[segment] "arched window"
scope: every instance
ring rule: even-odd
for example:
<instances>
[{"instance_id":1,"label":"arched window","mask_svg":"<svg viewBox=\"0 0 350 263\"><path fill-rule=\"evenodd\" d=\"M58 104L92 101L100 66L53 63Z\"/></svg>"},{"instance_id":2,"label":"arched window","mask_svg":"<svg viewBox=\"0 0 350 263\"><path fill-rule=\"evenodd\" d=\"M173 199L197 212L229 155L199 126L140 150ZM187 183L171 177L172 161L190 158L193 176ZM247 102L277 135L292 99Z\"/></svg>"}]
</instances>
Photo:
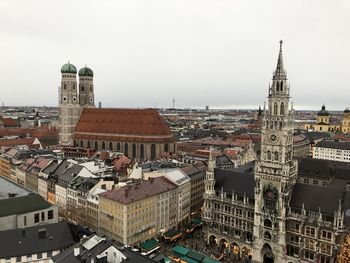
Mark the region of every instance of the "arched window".
<instances>
[{"instance_id":1,"label":"arched window","mask_svg":"<svg viewBox=\"0 0 350 263\"><path fill-rule=\"evenodd\" d=\"M280 91L283 91L283 81L281 81L280 86Z\"/></svg>"},{"instance_id":2,"label":"arched window","mask_svg":"<svg viewBox=\"0 0 350 263\"><path fill-rule=\"evenodd\" d=\"M271 240L271 235L267 230L264 234L264 238L270 240Z\"/></svg>"},{"instance_id":3,"label":"arched window","mask_svg":"<svg viewBox=\"0 0 350 263\"><path fill-rule=\"evenodd\" d=\"M121 148L119 141L117 144L117 149L115 150L120 151L120 147Z\"/></svg>"},{"instance_id":4,"label":"arched window","mask_svg":"<svg viewBox=\"0 0 350 263\"><path fill-rule=\"evenodd\" d=\"M73 146L77 146L77 143L75 139L73 142Z\"/></svg>"},{"instance_id":5,"label":"arched window","mask_svg":"<svg viewBox=\"0 0 350 263\"><path fill-rule=\"evenodd\" d=\"M125 156L128 156L128 143L125 143L124 146L124 152Z\"/></svg>"},{"instance_id":6,"label":"arched window","mask_svg":"<svg viewBox=\"0 0 350 263\"><path fill-rule=\"evenodd\" d=\"M271 160L271 151L267 151L267 160Z\"/></svg>"},{"instance_id":7,"label":"arched window","mask_svg":"<svg viewBox=\"0 0 350 263\"><path fill-rule=\"evenodd\" d=\"M91 146L91 144L89 140L87 143L87 147L90 148Z\"/></svg>"},{"instance_id":8,"label":"arched window","mask_svg":"<svg viewBox=\"0 0 350 263\"><path fill-rule=\"evenodd\" d=\"M151 147L151 160L154 160L156 157L156 148L155 144L152 144Z\"/></svg>"},{"instance_id":9,"label":"arched window","mask_svg":"<svg viewBox=\"0 0 350 263\"><path fill-rule=\"evenodd\" d=\"M264 222L264 226L270 228L272 228L272 224L271 220L267 219L265 219Z\"/></svg>"},{"instance_id":10,"label":"arched window","mask_svg":"<svg viewBox=\"0 0 350 263\"><path fill-rule=\"evenodd\" d=\"M113 145L111 141L109 144L109 149L112 150L113 150Z\"/></svg>"},{"instance_id":11,"label":"arched window","mask_svg":"<svg viewBox=\"0 0 350 263\"><path fill-rule=\"evenodd\" d=\"M284 104L285 103L281 102L280 107L280 115L284 115Z\"/></svg>"},{"instance_id":12,"label":"arched window","mask_svg":"<svg viewBox=\"0 0 350 263\"><path fill-rule=\"evenodd\" d=\"M98 149L98 142L96 140L95 143L94 147L97 151Z\"/></svg>"},{"instance_id":13,"label":"arched window","mask_svg":"<svg viewBox=\"0 0 350 263\"><path fill-rule=\"evenodd\" d=\"M80 147L84 147L84 144L82 139L80 142Z\"/></svg>"},{"instance_id":14,"label":"arched window","mask_svg":"<svg viewBox=\"0 0 350 263\"><path fill-rule=\"evenodd\" d=\"M142 143L140 146L140 158L145 158L144 155L144 146Z\"/></svg>"},{"instance_id":15,"label":"arched window","mask_svg":"<svg viewBox=\"0 0 350 263\"><path fill-rule=\"evenodd\" d=\"M274 104L274 115L277 115L278 113L278 106L276 101Z\"/></svg>"},{"instance_id":16,"label":"arched window","mask_svg":"<svg viewBox=\"0 0 350 263\"><path fill-rule=\"evenodd\" d=\"M277 82L276 85L276 91L279 91L279 82Z\"/></svg>"},{"instance_id":17,"label":"arched window","mask_svg":"<svg viewBox=\"0 0 350 263\"><path fill-rule=\"evenodd\" d=\"M169 144L165 144L164 146L164 150L165 152L169 152Z\"/></svg>"},{"instance_id":18,"label":"arched window","mask_svg":"<svg viewBox=\"0 0 350 263\"><path fill-rule=\"evenodd\" d=\"M132 145L132 158L136 158L136 145L134 142Z\"/></svg>"},{"instance_id":19,"label":"arched window","mask_svg":"<svg viewBox=\"0 0 350 263\"><path fill-rule=\"evenodd\" d=\"M104 151L105 147L105 142L103 140L102 144L102 148Z\"/></svg>"},{"instance_id":20,"label":"arched window","mask_svg":"<svg viewBox=\"0 0 350 263\"><path fill-rule=\"evenodd\" d=\"M279 155L277 151L275 151L274 154L274 160L277 161L279 160Z\"/></svg>"}]
</instances>

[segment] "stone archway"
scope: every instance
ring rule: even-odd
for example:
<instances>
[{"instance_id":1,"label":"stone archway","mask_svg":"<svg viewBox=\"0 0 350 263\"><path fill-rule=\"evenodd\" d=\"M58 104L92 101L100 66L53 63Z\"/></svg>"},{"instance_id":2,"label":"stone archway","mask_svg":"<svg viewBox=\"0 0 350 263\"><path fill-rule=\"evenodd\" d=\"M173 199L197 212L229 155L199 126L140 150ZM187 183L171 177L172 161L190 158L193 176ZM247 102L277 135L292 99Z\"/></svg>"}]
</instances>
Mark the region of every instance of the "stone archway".
<instances>
[{"instance_id":1,"label":"stone archway","mask_svg":"<svg viewBox=\"0 0 350 263\"><path fill-rule=\"evenodd\" d=\"M270 245L266 243L263 247L261 251L262 259L263 259L263 263L272 263L276 262L274 260L274 255L273 253Z\"/></svg>"},{"instance_id":2,"label":"stone archway","mask_svg":"<svg viewBox=\"0 0 350 263\"><path fill-rule=\"evenodd\" d=\"M229 244L227 240L225 238L221 238L218 244L219 250L220 253L222 254L226 254L228 251Z\"/></svg>"},{"instance_id":3,"label":"stone archway","mask_svg":"<svg viewBox=\"0 0 350 263\"><path fill-rule=\"evenodd\" d=\"M212 246L215 244L217 244L217 240L216 236L212 235L210 235L208 241L209 245Z\"/></svg>"},{"instance_id":4,"label":"stone archway","mask_svg":"<svg viewBox=\"0 0 350 263\"><path fill-rule=\"evenodd\" d=\"M231 253L236 256L237 254L238 256L241 252L241 249L239 245L235 242L233 242L232 244L231 242L230 249Z\"/></svg>"},{"instance_id":5,"label":"stone archway","mask_svg":"<svg viewBox=\"0 0 350 263\"><path fill-rule=\"evenodd\" d=\"M243 246L242 249L242 255L243 257L247 257L252 255L252 251L249 247L245 246Z\"/></svg>"}]
</instances>

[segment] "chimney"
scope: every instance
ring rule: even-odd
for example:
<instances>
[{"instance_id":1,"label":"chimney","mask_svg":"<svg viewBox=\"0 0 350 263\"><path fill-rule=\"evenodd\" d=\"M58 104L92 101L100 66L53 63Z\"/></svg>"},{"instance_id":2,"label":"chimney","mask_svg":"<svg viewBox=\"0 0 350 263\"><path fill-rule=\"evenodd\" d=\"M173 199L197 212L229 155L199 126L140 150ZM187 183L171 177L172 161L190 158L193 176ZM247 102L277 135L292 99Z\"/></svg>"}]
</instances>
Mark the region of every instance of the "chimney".
<instances>
[{"instance_id":1,"label":"chimney","mask_svg":"<svg viewBox=\"0 0 350 263\"><path fill-rule=\"evenodd\" d=\"M98 108L100 108L101 110L102 106L102 102L99 102L98 104Z\"/></svg>"},{"instance_id":2,"label":"chimney","mask_svg":"<svg viewBox=\"0 0 350 263\"><path fill-rule=\"evenodd\" d=\"M74 256L77 257L80 255L80 247L78 246L79 247L74 247Z\"/></svg>"}]
</instances>

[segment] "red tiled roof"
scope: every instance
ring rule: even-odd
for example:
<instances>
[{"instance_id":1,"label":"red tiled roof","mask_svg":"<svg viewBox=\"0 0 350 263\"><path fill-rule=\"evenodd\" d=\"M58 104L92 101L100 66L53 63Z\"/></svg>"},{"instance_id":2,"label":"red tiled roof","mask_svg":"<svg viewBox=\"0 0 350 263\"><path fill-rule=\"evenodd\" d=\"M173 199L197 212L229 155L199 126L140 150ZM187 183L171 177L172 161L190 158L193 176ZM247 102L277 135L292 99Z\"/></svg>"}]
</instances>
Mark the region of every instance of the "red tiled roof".
<instances>
[{"instance_id":1,"label":"red tiled roof","mask_svg":"<svg viewBox=\"0 0 350 263\"><path fill-rule=\"evenodd\" d=\"M122 169L120 168L130 165L131 161L131 160L124 155L121 156L121 157L114 162L114 166L116 171L118 171Z\"/></svg>"},{"instance_id":2,"label":"red tiled roof","mask_svg":"<svg viewBox=\"0 0 350 263\"><path fill-rule=\"evenodd\" d=\"M78 124L76 125L74 138L85 139L115 140L126 141L168 141L173 138L173 137L168 127L156 110L152 109L107 109L85 108L80 117Z\"/></svg>"},{"instance_id":3,"label":"red tiled roof","mask_svg":"<svg viewBox=\"0 0 350 263\"><path fill-rule=\"evenodd\" d=\"M20 127L20 125L17 120L11 118L5 117L0 116L0 121L2 121L4 125L4 127Z\"/></svg>"},{"instance_id":4,"label":"red tiled roof","mask_svg":"<svg viewBox=\"0 0 350 263\"><path fill-rule=\"evenodd\" d=\"M32 148L35 138L19 138L17 139L4 139L0 140L0 147L5 146L13 146L22 145L26 145L31 148Z\"/></svg>"},{"instance_id":5,"label":"red tiled roof","mask_svg":"<svg viewBox=\"0 0 350 263\"><path fill-rule=\"evenodd\" d=\"M49 128L47 127L39 127L35 128L14 128L10 129L8 128L0 129L0 137L7 136L15 135L19 136L22 135L26 135L28 134L33 137L40 139L47 136L57 136L58 134L58 129L57 129L54 127Z\"/></svg>"},{"instance_id":6,"label":"red tiled roof","mask_svg":"<svg viewBox=\"0 0 350 263\"><path fill-rule=\"evenodd\" d=\"M178 186L173 183L165 177L161 176L162 177L152 178L149 180L140 182L140 183L123 187L118 189L116 189L99 194L99 196L124 204L128 204L152 196L174 189Z\"/></svg>"}]
</instances>

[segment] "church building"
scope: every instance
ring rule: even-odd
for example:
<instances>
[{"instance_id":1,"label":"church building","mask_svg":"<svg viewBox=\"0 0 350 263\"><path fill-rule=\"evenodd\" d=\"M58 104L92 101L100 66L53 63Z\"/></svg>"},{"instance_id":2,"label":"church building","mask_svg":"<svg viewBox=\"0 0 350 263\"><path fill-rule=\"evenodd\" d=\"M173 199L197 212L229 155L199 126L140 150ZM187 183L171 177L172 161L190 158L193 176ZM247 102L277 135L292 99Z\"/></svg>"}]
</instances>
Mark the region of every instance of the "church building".
<instances>
[{"instance_id":1,"label":"church building","mask_svg":"<svg viewBox=\"0 0 350 263\"><path fill-rule=\"evenodd\" d=\"M176 143L172 134L162 118L155 109L130 109L108 108L95 108L94 97L93 71L89 67L84 67L78 71L79 79L79 86L76 79L77 70L74 65L68 63L62 66L61 71L62 75L61 86L59 90L59 144L65 146L76 146L89 148L93 148L97 150L110 150L122 152L130 158L144 160L152 160L164 152L176 152Z\"/></svg>"}]
</instances>

